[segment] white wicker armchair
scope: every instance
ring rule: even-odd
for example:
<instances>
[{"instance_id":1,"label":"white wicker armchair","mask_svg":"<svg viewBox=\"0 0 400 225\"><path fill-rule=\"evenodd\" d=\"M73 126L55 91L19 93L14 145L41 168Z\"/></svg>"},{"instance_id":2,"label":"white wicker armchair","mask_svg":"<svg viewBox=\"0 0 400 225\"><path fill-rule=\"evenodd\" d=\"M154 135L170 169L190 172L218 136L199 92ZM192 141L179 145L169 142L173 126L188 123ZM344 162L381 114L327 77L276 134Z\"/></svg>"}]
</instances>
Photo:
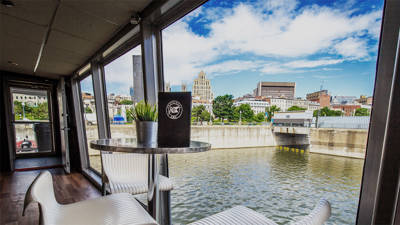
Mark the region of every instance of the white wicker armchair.
<instances>
[{"instance_id":1,"label":"white wicker armchair","mask_svg":"<svg viewBox=\"0 0 400 225\"><path fill-rule=\"evenodd\" d=\"M148 189L148 155L144 154L125 153L119 154L102 154L102 162L103 170L105 178L104 191L114 194L115 193L123 193L140 194L147 193ZM169 191L173 189L173 182L168 178L164 176L160 175L159 178L159 185L160 191Z\"/></svg>"},{"instance_id":2,"label":"white wicker armchair","mask_svg":"<svg viewBox=\"0 0 400 225\"><path fill-rule=\"evenodd\" d=\"M39 204L40 219L39 223L46 225L104 225L108 224L119 225L144 225L142 224L154 225L158 224L147 212L141 205L131 194L123 193L101 197L70 204L59 204L55 198L52 177L49 171L43 171L32 183L27 192L25 197L23 214L31 203L35 202Z\"/></svg>"},{"instance_id":3,"label":"white wicker armchair","mask_svg":"<svg viewBox=\"0 0 400 225\"><path fill-rule=\"evenodd\" d=\"M237 206L227 210L210 216L202 219L190 224L191 225L250 225L278 225L276 223L257 212L246 207L242 206ZM330 204L327 200L321 199L317 205L311 212L311 213L301 219L301 220L291 223L291 225L323 225L330 216L331 214L331 209Z\"/></svg>"}]
</instances>

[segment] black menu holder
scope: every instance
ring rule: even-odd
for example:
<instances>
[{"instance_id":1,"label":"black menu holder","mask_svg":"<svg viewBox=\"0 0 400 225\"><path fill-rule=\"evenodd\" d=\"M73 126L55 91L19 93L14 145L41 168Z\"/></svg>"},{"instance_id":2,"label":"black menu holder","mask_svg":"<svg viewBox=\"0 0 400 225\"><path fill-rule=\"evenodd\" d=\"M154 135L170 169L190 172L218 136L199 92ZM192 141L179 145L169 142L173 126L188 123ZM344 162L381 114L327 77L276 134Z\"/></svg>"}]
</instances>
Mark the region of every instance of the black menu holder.
<instances>
[{"instance_id":1,"label":"black menu holder","mask_svg":"<svg viewBox=\"0 0 400 225\"><path fill-rule=\"evenodd\" d=\"M191 107L191 92L159 92L158 95L158 146L163 147L189 147L190 143Z\"/></svg>"}]
</instances>

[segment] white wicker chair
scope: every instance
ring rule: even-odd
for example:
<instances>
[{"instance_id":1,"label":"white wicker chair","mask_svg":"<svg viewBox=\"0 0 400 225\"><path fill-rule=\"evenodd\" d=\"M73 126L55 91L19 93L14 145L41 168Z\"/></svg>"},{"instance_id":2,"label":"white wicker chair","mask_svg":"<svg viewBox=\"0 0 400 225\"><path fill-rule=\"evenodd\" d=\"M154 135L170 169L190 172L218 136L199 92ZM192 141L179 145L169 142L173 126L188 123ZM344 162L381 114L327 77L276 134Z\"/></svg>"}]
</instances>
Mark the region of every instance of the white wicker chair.
<instances>
[{"instance_id":1,"label":"white wicker chair","mask_svg":"<svg viewBox=\"0 0 400 225\"><path fill-rule=\"evenodd\" d=\"M52 176L47 170L38 176L31 185L26 193L24 205L23 214L30 203L35 202L39 203L40 219L40 224L51 225L104 225L108 224L119 225L149 224L156 225L157 223L135 199L131 194L124 193L106 196L65 205L60 204L55 200Z\"/></svg>"},{"instance_id":2,"label":"white wicker chair","mask_svg":"<svg viewBox=\"0 0 400 225\"><path fill-rule=\"evenodd\" d=\"M102 162L103 170L105 177L105 191L113 194L116 193L130 193L134 195L139 194L147 193L148 189L148 155L144 154L125 153L119 154L102 154ZM159 187L160 191L169 191L173 189L173 182L168 178L164 176L160 175L159 178Z\"/></svg>"},{"instance_id":3,"label":"white wicker chair","mask_svg":"<svg viewBox=\"0 0 400 225\"><path fill-rule=\"evenodd\" d=\"M237 206L227 210L199 220L189 225L278 225L276 223L257 212L246 207L242 206ZM291 223L291 225L320 225L324 224L326 220L330 217L331 213L331 208L329 202L323 199L322 199L312 211L310 214L302 218L301 220Z\"/></svg>"}]
</instances>

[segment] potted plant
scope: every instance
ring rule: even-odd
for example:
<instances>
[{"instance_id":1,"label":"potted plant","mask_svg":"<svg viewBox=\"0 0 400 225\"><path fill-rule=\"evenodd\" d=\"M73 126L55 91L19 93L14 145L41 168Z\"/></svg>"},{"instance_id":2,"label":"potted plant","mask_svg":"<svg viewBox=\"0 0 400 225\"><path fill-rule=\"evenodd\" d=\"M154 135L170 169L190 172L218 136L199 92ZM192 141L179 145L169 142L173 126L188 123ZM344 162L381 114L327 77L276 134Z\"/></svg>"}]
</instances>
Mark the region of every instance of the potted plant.
<instances>
[{"instance_id":1,"label":"potted plant","mask_svg":"<svg viewBox=\"0 0 400 225\"><path fill-rule=\"evenodd\" d=\"M131 116L136 123L137 143L141 145L149 145L153 144L157 142L157 121L158 115L157 106L148 103L144 101L140 101L142 102L137 103L135 107L129 112Z\"/></svg>"}]
</instances>

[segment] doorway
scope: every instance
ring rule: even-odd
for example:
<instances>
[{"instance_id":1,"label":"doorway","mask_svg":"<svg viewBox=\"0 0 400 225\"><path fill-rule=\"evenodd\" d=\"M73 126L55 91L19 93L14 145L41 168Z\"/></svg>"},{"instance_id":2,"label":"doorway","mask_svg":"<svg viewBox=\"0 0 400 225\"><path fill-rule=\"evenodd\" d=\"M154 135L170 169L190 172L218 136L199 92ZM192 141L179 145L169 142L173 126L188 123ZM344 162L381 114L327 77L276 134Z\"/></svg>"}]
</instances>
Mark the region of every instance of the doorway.
<instances>
[{"instance_id":1,"label":"doorway","mask_svg":"<svg viewBox=\"0 0 400 225\"><path fill-rule=\"evenodd\" d=\"M50 90L40 90L28 88L10 87L10 93L12 101L12 113L11 117L14 134L15 153L17 157L28 155L50 154L54 153L53 138L53 131L51 111Z\"/></svg>"}]
</instances>

